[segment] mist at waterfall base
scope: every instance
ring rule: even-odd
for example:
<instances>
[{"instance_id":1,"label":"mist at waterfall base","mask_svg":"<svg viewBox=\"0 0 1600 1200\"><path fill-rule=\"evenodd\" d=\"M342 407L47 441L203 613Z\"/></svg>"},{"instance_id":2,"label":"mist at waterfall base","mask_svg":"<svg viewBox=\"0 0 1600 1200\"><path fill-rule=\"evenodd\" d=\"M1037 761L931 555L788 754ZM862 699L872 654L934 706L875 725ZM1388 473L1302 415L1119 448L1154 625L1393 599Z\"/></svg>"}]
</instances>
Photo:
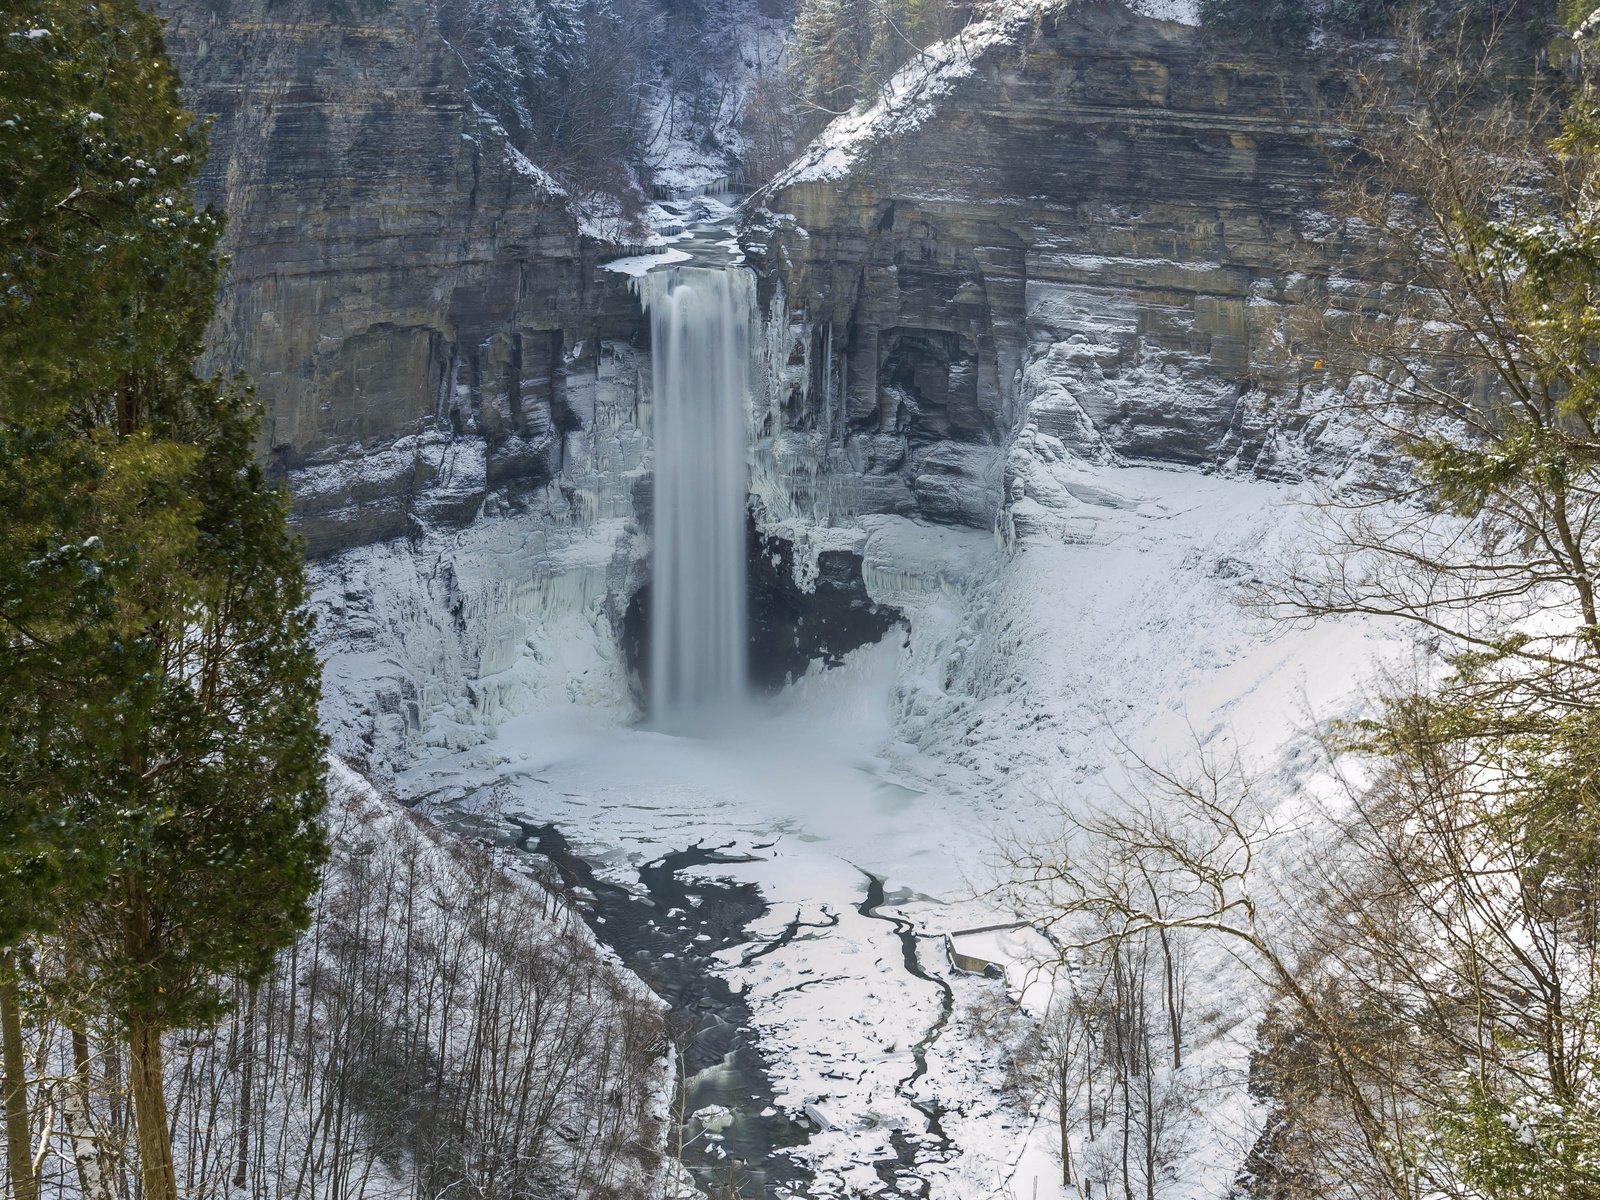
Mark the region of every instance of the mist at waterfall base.
<instances>
[{"instance_id":1,"label":"mist at waterfall base","mask_svg":"<svg viewBox=\"0 0 1600 1200\"><path fill-rule=\"evenodd\" d=\"M562 766L579 769L590 787L676 787L698 796L737 797L740 805L763 813L770 829L804 813L811 837L854 839L884 821L876 836L889 836L911 792L880 777L883 763L874 755L892 735L891 703L899 647L895 639L860 649L836 670L817 664L776 697L751 688L751 673L769 665L752 657L750 587L757 577L748 560L757 547L747 527L755 280L743 266L672 265L639 278L636 285L651 322L651 425L654 448L653 547L648 616L648 719L632 738L570 725L557 739L569 749ZM894 623L892 614L874 623L873 642Z\"/></svg>"},{"instance_id":2,"label":"mist at waterfall base","mask_svg":"<svg viewBox=\"0 0 1600 1200\"><path fill-rule=\"evenodd\" d=\"M705 733L722 727L740 712L748 680L746 534L748 415L751 374L752 277L744 269L674 267L645 275L640 290L651 319L654 468L652 595L650 635L650 717L657 727L673 733Z\"/></svg>"}]
</instances>

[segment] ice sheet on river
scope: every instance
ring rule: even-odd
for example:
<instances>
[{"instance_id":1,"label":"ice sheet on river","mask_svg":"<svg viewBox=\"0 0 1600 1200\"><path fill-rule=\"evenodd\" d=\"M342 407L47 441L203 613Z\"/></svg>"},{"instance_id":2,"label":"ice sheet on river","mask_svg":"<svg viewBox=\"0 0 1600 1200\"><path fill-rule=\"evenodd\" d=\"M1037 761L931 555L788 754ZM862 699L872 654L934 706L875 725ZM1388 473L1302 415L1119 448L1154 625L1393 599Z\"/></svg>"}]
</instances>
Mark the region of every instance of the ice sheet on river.
<instances>
[{"instance_id":1,"label":"ice sheet on river","mask_svg":"<svg viewBox=\"0 0 1600 1200\"><path fill-rule=\"evenodd\" d=\"M620 680L599 596L584 597L577 611L537 617L562 638L559 668L526 663L553 650L533 636L502 670L514 678L566 680L552 692L522 686L487 719L458 715L448 730L472 726L473 739L424 733L412 738L398 790L439 803L497 804L558 825L620 881L637 883L637 866L700 839L756 861L701 869L759 884L770 906L744 946L721 951L712 966L747 995L782 1105L800 1115L809 1104L831 1124L799 1152L817 1176L816 1197L880 1188L897 1138L911 1146L912 1173L949 1200L1005 1194L1057 1195L1045 1136L1004 1087L1003 1055L973 1031L973 1013L1004 998L1004 985L950 970L941 935L1012 918L979 898L998 833L1046 827L1051 804L1105 801L1114 786L1119 741L1156 758L1202 743L1236 742L1288 797L1303 783L1305 717L1347 707L1386 637L1358 622L1273 631L1238 604L1250 583L1293 547L1309 520L1285 485L1042 458L1031 493L1052 498L1019 548L986 535L877 516L848 535L865 556L869 588L907 611L909 626L830 672L809 676L721 740L677 739L627 725L626 703L596 701ZM1205 1111L1214 1128L1186 1155L1182 1195L1216 1194L1229 1180L1257 1121L1241 1083L1253 1031L1251 1008L1223 963L1198 962L1192 987L1202 1066L1224 1081ZM330 645L334 722L357 693L404 669L429 677L432 667L402 663L406 646L435 654L433 643L399 634L416 607L391 596L383 608L395 625L348 649ZM372 589L421 587L398 551ZM871 876L883 880L884 903L862 913ZM590 558L575 546L561 551L563 563Z\"/></svg>"}]
</instances>

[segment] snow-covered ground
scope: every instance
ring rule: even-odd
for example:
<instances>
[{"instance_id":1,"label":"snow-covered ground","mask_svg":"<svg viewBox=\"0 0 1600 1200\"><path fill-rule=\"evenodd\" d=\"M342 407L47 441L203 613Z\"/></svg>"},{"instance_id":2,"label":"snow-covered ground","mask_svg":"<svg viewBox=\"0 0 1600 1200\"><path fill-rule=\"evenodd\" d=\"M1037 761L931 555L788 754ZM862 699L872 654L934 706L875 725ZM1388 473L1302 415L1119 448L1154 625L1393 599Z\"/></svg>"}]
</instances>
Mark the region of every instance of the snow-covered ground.
<instances>
[{"instance_id":1,"label":"snow-covered ground","mask_svg":"<svg viewBox=\"0 0 1600 1200\"><path fill-rule=\"evenodd\" d=\"M1286 485L1084 461L1026 430L1013 453L1027 533L1021 542L879 515L815 534L809 544L859 548L872 597L906 613L907 628L750 710L746 724L710 741L671 737L635 723L602 582L618 578L619 532L604 523L542 543L513 517L486 518L465 533L414 547L362 551L325 569L324 602L346 607L329 628L329 708L337 742L394 767L401 795L555 822L611 879L637 887L639 866L698 842L753 861L696 868L704 874L756 883L770 906L745 945L719 950L710 966L747 996L781 1107L819 1127L795 1156L816 1174L807 1196L875 1194L896 1154L939 1197L1064 1196L1048 1147L1054 1130L1004 1090L1004 1051L977 1032L981 1011L1005 1002L1006 983L955 973L944 952L943 934L1012 918L983 894L1002 839L1048 833L1054 806L1113 803L1123 744L1154 760L1229 743L1291 804L1302 781L1308 720L1346 709L1393 635L1356 622L1277 630L1239 602L1302 540L1313 515ZM1192 1000L1203 1045L1192 1058L1214 1089L1172 1195L1221 1196L1258 1122L1241 1085L1256 1009L1240 972L1220 958L1196 961ZM560 585L516 576L553 570Z\"/></svg>"}]
</instances>

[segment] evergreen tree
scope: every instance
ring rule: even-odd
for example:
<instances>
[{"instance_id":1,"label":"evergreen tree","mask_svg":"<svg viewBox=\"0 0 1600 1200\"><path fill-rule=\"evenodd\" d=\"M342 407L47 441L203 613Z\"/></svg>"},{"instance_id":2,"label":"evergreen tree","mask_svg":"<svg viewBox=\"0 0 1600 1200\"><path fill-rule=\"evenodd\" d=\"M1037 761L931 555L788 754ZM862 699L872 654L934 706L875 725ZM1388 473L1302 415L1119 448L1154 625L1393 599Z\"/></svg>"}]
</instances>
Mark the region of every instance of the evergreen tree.
<instances>
[{"instance_id":1,"label":"evergreen tree","mask_svg":"<svg viewBox=\"0 0 1600 1200\"><path fill-rule=\"evenodd\" d=\"M14 1069L15 973L31 934L69 944L82 997L127 1034L145 1197L164 1200L177 1194L161 1077L161 1032L211 1019L222 1009L225 978L256 979L301 926L323 850L321 747L315 716L317 681L299 550L287 533L286 502L252 461L256 414L247 390L192 373L214 303L220 218L192 201L204 140L181 105L157 20L134 0L21 0L0 16L0 592L0 700L9 716L0 738L0 1018L12 1190L31 1196L26 1085Z\"/></svg>"},{"instance_id":2,"label":"evergreen tree","mask_svg":"<svg viewBox=\"0 0 1600 1200\"><path fill-rule=\"evenodd\" d=\"M961 0L801 0L795 24L793 69L796 91L817 117L829 117L870 103L898 70L936 40L955 33L972 14L972 7Z\"/></svg>"},{"instance_id":3,"label":"evergreen tree","mask_svg":"<svg viewBox=\"0 0 1600 1200\"><path fill-rule=\"evenodd\" d=\"M173 325L160 299L161 283L205 267L216 239L211 218L174 202L192 173L193 146L179 110L150 103L159 82L148 55L109 10L40 0L12 7L0 24L0 264L0 554L0 613L8 651L0 671L0 702L10 718L0 734L0 882L17 888L0 896L0 944L9 943L36 921L26 902L67 879L89 877L91 839L70 837L61 815L95 776L118 726L135 719L156 661L148 644L120 637L118 587L139 578L144 540L122 524L185 521L181 480L195 453L180 443L112 435L97 413L143 367L174 356Z\"/></svg>"},{"instance_id":4,"label":"evergreen tree","mask_svg":"<svg viewBox=\"0 0 1600 1200\"><path fill-rule=\"evenodd\" d=\"M884 32L869 0L803 0L796 22L796 64L802 98L826 115L848 112L876 84L872 76L872 53L875 43L882 49Z\"/></svg>"},{"instance_id":5,"label":"evergreen tree","mask_svg":"<svg viewBox=\"0 0 1600 1200\"><path fill-rule=\"evenodd\" d=\"M467 31L466 42L475 52L474 88L485 108L499 116L522 142L529 143L546 117L538 102L572 85L572 72L580 52L583 33L581 6L572 0L470 0L463 15Z\"/></svg>"},{"instance_id":6,"label":"evergreen tree","mask_svg":"<svg viewBox=\"0 0 1600 1200\"><path fill-rule=\"evenodd\" d=\"M323 804L322 739L316 723L318 665L311 649L299 546L286 535L286 499L269 487L250 454L256 425L239 392L200 383L187 413L205 439L203 456L187 481L200 506L195 526L173 573L159 582L170 591L161 609L151 602L144 611L163 666L145 720L128 727L118 750L133 784L116 798L137 823L136 836L124 836L106 888L66 932L71 955L94 981L95 995L127 1033L142 1174L147 1198L177 1196L162 1080L161 1034L168 1029L207 1024L224 1012L229 980L258 981L304 925L325 849L320 819Z\"/></svg>"}]
</instances>

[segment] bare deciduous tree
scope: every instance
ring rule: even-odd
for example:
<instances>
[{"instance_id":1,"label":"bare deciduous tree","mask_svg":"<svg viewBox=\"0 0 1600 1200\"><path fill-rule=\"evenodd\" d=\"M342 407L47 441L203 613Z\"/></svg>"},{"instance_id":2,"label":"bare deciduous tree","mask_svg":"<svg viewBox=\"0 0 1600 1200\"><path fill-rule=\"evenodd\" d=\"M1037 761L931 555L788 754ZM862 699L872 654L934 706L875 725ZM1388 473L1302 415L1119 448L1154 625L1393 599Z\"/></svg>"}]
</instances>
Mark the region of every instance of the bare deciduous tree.
<instances>
[{"instance_id":1,"label":"bare deciduous tree","mask_svg":"<svg viewBox=\"0 0 1600 1200\"><path fill-rule=\"evenodd\" d=\"M642 986L606 963L570 910L542 911L543 893L482 849L454 840L426 823L356 793L336 803L335 852L308 931L257 989L245 991L220 1027L169 1037L164 1050L181 1189L186 1196L285 1200L337 1195L353 1200L470 1193L486 1198L557 1194L599 1199L642 1193L658 1170L665 1114L654 1110L664 1079L666 1045L661 1014ZM43 1126L42 1174L48 1185L70 1176L72 1191L92 1200L128 1195L126 1093L113 1031L64 1011L34 1007L34 1106ZM60 955L67 948L42 942L41 954Z\"/></svg>"}]
</instances>

